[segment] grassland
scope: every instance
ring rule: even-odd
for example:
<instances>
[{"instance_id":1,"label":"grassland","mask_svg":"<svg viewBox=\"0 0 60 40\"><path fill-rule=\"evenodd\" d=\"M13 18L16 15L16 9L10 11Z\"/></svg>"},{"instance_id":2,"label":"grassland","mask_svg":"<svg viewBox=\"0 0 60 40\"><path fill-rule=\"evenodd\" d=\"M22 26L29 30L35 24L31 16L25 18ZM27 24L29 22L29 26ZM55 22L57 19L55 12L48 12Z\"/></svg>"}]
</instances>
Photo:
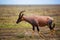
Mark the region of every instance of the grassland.
<instances>
[{"instance_id":1,"label":"grassland","mask_svg":"<svg viewBox=\"0 0 60 40\"><path fill-rule=\"evenodd\" d=\"M38 36L35 35L35 38L33 38L31 37L32 29L31 28L33 27L28 23L24 21L18 24L16 24L16 20L17 20L20 11L25 10L26 12L24 12L24 15L26 15L26 16L30 16L31 14L40 15L41 16L41 15L47 16L47 15L52 17L55 18L56 26L55 28L57 32L56 32L56 36L54 38L56 37L56 39L54 39L54 40L59 40L59 37L60 37L60 30L59 29L60 29L60 5L55 5L53 6L53 5L50 5L50 6L47 5L46 6L42 6L42 5L40 6L38 5L36 6L34 5L34 6L30 6L30 5L29 6L23 6L23 5L19 6L18 5L17 6L15 5L14 7L13 5L7 6L7 5L0 5L0 39L2 39L3 40L4 39L4 40L45 40L40 38ZM46 38L48 37L48 39L47 40L49 39L49 33L48 34L49 30L47 26L46 28L44 27L44 28L40 28L41 31L44 33L45 36L46 36ZM53 40L53 39L50 39L50 40ZM47 37L46 35L48 35ZM43 29L45 29L43 30ZM44 30L46 30L44 31ZM28 33L26 34L26 33ZM45 31L46 31L46 32ZM29 33L30 33L30 34ZM5 36L4 36L5 35ZM11 37L10 37L11 36ZM51 37L50 37L51 38Z\"/></svg>"},{"instance_id":2,"label":"grassland","mask_svg":"<svg viewBox=\"0 0 60 40\"><path fill-rule=\"evenodd\" d=\"M59 25L60 19L59 18L60 17L60 14L59 13L60 13L60 6L0 6L0 28L3 25L3 28L4 26L6 27L6 26L11 25L13 26L16 25L16 20L17 20L20 11L22 11L22 10L26 10L26 12L24 14L28 16L32 14L37 14L37 15L48 15L51 16L55 18L56 24L58 22L58 24L57 25ZM24 23L26 23L26 22L23 22L24 25L26 25L26 24L24 24ZM56 20L56 19L58 19ZM27 23L27 24L29 24ZM7 25L5 26L5 25ZM20 25L20 24L19 24ZM22 24L21 24L22 25ZM29 26L30 26L30 25Z\"/></svg>"}]
</instances>

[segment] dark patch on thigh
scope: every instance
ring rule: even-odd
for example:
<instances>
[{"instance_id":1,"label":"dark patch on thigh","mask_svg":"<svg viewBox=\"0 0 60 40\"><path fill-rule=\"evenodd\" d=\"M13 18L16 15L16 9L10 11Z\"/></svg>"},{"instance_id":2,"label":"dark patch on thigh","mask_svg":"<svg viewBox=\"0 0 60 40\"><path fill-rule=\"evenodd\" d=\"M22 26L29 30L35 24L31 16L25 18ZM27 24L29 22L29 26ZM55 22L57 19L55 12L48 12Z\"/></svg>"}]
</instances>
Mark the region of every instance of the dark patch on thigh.
<instances>
[{"instance_id":1,"label":"dark patch on thigh","mask_svg":"<svg viewBox=\"0 0 60 40\"><path fill-rule=\"evenodd\" d=\"M48 25L51 25L52 24L52 20L49 20L48 23Z\"/></svg>"},{"instance_id":2,"label":"dark patch on thigh","mask_svg":"<svg viewBox=\"0 0 60 40\"><path fill-rule=\"evenodd\" d=\"M50 20L48 21L48 25L51 31L52 28L53 30L52 25L52 20Z\"/></svg>"}]
</instances>

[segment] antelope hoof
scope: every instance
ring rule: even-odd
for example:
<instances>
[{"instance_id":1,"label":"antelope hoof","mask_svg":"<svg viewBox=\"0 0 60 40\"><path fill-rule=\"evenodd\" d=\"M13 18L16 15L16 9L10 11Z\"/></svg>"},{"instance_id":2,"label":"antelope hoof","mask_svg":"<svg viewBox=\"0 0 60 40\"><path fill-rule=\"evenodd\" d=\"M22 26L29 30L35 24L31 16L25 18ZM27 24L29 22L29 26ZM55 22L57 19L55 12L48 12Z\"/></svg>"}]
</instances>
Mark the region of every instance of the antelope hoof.
<instances>
[{"instance_id":1,"label":"antelope hoof","mask_svg":"<svg viewBox=\"0 0 60 40\"><path fill-rule=\"evenodd\" d=\"M55 32L55 30L51 30L50 35L53 36L54 36Z\"/></svg>"}]
</instances>

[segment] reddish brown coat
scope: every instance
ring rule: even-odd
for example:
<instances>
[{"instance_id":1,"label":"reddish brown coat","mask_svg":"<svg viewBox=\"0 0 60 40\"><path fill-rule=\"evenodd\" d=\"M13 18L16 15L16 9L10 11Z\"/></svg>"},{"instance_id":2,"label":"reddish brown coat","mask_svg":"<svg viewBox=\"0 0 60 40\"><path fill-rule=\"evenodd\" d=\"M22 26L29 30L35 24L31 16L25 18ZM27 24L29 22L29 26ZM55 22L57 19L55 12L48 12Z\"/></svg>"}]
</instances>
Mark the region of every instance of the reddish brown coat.
<instances>
[{"instance_id":1,"label":"reddish brown coat","mask_svg":"<svg viewBox=\"0 0 60 40\"><path fill-rule=\"evenodd\" d=\"M46 26L48 21L51 20L53 21L53 18L49 16L36 16L32 15L34 16L23 16L23 19L25 21L24 19L31 20L35 20L35 21L38 25L39 26L41 27Z\"/></svg>"}]
</instances>

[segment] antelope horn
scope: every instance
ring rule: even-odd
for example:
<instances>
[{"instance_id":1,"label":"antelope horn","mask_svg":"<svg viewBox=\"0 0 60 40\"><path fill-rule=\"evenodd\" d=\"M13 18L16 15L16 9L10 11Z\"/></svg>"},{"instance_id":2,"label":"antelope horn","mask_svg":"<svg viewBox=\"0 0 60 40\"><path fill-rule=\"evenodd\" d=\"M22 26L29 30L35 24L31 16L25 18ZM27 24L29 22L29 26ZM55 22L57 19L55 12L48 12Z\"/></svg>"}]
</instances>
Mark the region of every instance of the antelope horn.
<instances>
[{"instance_id":1,"label":"antelope horn","mask_svg":"<svg viewBox=\"0 0 60 40\"><path fill-rule=\"evenodd\" d=\"M24 11L25 13L25 10L24 10L20 12L19 17L21 16Z\"/></svg>"}]
</instances>

